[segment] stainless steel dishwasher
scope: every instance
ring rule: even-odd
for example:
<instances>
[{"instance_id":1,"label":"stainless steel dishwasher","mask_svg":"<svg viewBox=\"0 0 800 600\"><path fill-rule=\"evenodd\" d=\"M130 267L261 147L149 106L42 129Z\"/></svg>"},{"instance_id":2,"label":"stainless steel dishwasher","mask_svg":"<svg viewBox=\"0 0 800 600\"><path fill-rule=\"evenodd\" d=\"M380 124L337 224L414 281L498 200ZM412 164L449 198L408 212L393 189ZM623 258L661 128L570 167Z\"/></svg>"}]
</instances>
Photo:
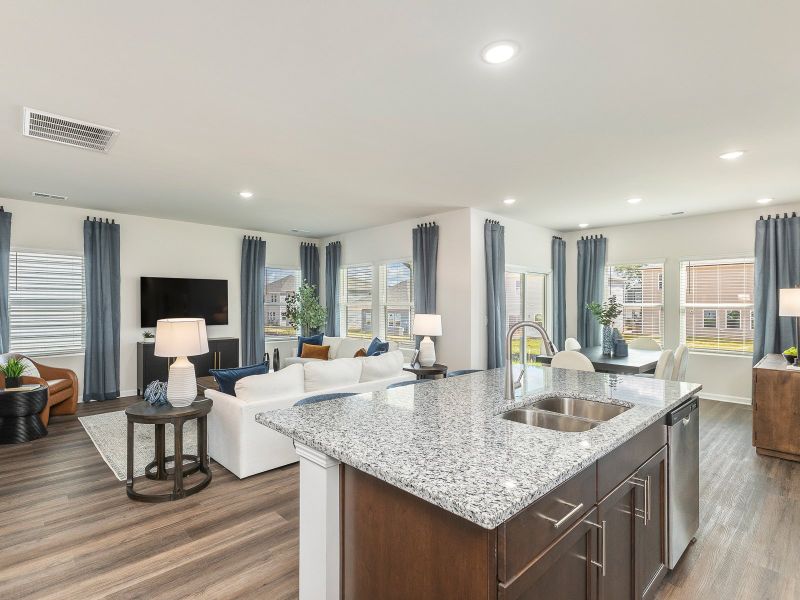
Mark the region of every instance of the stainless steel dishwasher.
<instances>
[{"instance_id":1,"label":"stainless steel dishwasher","mask_svg":"<svg viewBox=\"0 0 800 600\"><path fill-rule=\"evenodd\" d=\"M699 398L693 398L667 415L669 452L668 459L668 568L673 569L693 539L699 527Z\"/></svg>"}]
</instances>

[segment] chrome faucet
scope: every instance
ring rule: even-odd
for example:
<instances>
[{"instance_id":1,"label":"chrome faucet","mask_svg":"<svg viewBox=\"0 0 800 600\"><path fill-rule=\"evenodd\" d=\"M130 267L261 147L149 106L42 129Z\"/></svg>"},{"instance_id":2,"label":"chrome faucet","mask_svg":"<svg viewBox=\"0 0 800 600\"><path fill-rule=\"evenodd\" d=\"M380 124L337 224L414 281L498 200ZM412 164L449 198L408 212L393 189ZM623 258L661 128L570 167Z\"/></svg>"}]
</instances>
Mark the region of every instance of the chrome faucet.
<instances>
[{"instance_id":1,"label":"chrome faucet","mask_svg":"<svg viewBox=\"0 0 800 600\"><path fill-rule=\"evenodd\" d=\"M505 355L505 399L512 400L515 398L515 389L521 386L521 380L525 372L526 349L521 347L522 363L522 368L519 379L515 382L513 377L512 362L512 337L519 329L529 327L535 329L541 336L544 348L544 354L547 356L552 356L558 351L544 328L538 323L531 321L522 321L510 327L506 336Z\"/></svg>"}]
</instances>

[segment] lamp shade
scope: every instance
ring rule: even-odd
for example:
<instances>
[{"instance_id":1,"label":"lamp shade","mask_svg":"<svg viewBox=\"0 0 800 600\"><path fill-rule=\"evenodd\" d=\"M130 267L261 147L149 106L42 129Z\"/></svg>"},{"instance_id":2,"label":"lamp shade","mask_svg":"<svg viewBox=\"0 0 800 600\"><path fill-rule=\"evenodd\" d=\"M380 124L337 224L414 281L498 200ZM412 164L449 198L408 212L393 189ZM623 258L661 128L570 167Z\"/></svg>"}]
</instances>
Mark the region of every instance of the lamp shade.
<instances>
[{"instance_id":1,"label":"lamp shade","mask_svg":"<svg viewBox=\"0 0 800 600\"><path fill-rule=\"evenodd\" d=\"M442 331L441 316L433 314L417 314L414 316L413 331L413 335L426 336L442 336Z\"/></svg>"},{"instance_id":2,"label":"lamp shade","mask_svg":"<svg viewBox=\"0 0 800 600\"><path fill-rule=\"evenodd\" d=\"M779 290L779 316L785 316L800 317L800 288L786 288Z\"/></svg>"},{"instance_id":3,"label":"lamp shade","mask_svg":"<svg viewBox=\"0 0 800 600\"><path fill-rule=\"evenodd\" d=\"M170 319L161 319L157 321L154 355L164 357L180 357L206 354L209 350L205 320L201 318L174 318Z\"/></svg>"}]
</instances>

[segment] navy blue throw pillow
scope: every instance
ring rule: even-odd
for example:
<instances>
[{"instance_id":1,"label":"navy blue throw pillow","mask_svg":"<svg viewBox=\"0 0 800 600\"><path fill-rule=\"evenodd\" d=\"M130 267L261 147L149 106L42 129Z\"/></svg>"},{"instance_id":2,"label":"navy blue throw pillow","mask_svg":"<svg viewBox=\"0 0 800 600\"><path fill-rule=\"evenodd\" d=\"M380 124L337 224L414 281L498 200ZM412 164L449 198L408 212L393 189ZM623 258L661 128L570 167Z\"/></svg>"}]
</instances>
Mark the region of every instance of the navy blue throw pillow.
<instances>
[{"instance_id":1,"label":"navy blue throw pillow","mask_svg":"<svg viewBox=\"0 0 800 600\"><path fill-rule=\"evenodd\" d=\"M376 356L388 352L389 348L389 342L382 342L379 338L375 337L370 344L367 350L367 356Z\"/></svg>"},{"instance_id":2,"label":"navy blue throw pillow","mask_svg":"<svg viewBox=\"0 0 800 600\"><path fill-rule=\"evenodd\" d=\"M302 353L303 345L307 343L313 345L323 345L323 334L315 335L306 337L298 336L298 344L297 357L301 357Z\"/></svg>"},{"instance_id":3,"label":"navy blue throw pillow","mask_svg":"<svg viewBox=\"0 0 800 600\"><path fill-rule=\"evenodd\" d=\"M221 392L230 395L235 395L235 384L238 380L251 375L265 374L268 372L265 364L262 363L254 365L227 369L213 369L209 371L217 383Z\"/></svg>"}]
</instances>

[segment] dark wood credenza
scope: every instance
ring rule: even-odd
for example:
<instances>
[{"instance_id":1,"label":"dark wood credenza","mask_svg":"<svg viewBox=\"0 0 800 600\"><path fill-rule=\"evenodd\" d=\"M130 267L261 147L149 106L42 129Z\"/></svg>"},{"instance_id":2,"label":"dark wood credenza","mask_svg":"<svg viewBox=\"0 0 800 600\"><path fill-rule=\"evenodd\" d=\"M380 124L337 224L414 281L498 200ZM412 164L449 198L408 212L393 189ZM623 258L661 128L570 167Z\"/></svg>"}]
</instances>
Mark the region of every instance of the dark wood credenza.
<instances>
[{"instance_id":1,"label":"dark wood credenza","mask_svg":"<svg viewBox=\"0 0 800 600\"><path fill-rule=\"evenodd\" d=\"M800 393L800 370L790 369L784 357L778 354L768 354L753 367L752 379L753 435L752 443L758 454L771 456L800 462Z\"/></svg>"},{"instance_id":2,"label":"dark wood credenza","mask_svg":"<svg viewBox=\"0 0 800 600\"><path fill-rule=\"evenodd\" d=\"M187 357L195 366L195 373L197 378L208 376L210 369L234 368L239 366L239 338L224 337L222 338L208 338L209 350L208 354ZM137 342L137 394L141 396L149 383L155 380L167 381L169 366L174 359L154 356L155 343Z\"/></svg>"}]
</instances>

